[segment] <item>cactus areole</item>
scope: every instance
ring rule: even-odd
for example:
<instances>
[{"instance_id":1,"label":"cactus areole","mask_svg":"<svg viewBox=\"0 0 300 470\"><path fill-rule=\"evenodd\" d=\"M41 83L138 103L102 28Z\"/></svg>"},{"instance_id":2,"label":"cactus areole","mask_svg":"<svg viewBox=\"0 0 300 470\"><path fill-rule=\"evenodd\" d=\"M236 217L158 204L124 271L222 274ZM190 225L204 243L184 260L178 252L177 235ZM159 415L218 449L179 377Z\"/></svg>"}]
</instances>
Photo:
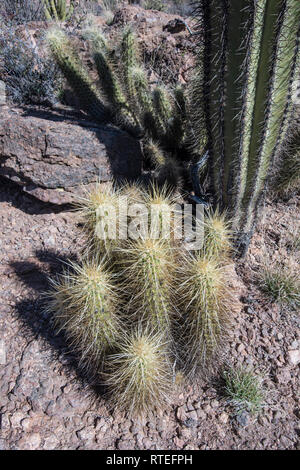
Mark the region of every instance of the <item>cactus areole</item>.
<instances>
[{"instance_id":1,"label":"cactus areole","mask_svg":"<svg viewBox=\"0 0 300 470\"><path fill-rule=\"evenodd\" d=\"M247 250L257 217L257 212L264 193L272 166L280 154L293 123L293 89L296 80L300 78L300 0L201 0L196 3L196 15L199 20L199 26L204 26L204 42L198 50L198 63L203 65L203 73L199 75L199 82L197 88L203 97L203 113L207 128L211 183L216 204L223 208L228 208L233 220L233 225L240 254L244 254Z\"/></svg>"}]
</instances>

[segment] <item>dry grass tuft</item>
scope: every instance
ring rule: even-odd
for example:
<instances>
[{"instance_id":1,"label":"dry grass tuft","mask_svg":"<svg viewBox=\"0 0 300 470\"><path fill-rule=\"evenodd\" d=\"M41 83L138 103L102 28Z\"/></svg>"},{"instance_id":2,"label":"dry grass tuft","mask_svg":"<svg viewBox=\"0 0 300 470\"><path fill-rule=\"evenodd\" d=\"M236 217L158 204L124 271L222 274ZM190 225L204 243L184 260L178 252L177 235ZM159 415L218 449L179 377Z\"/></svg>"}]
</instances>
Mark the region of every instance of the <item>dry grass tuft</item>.
<instances>
[{"instance_id":1,"label":"dry grass tuft","mask_svg":"<svg viewBox=\"0 0 300 470\"><path fill-rule=\"evenodd\" d=\"M228 401L233 407L238 414L244 411L248 411L253 414L257 414L261 412L264 400L264 393L262 388L261 379L253 372L249 370L241 368L234 369L230 368L223 372L222 376L224 380L224 394Z\"/></svg>"}]
</instances>

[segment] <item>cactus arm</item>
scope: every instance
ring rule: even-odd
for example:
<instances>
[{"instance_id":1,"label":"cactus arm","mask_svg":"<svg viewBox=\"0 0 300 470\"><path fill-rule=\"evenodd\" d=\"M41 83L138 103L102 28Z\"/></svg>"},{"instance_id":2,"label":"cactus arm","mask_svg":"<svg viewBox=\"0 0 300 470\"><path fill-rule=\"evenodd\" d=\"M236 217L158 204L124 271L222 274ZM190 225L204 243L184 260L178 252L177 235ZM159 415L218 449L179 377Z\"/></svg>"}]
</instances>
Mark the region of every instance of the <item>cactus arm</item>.
<instances>
[{"instance_id":1,"label":"cactus arm","mask_svg":"<svg viewBox=\"0 0 300 470\"><path fill-rule=\"evenodd\" d=\"M136 98L136 92L133 77L131 72L134 67L137 67L137 62L135 42L135 38L131 30L129 28L124 31L121 46L121 61L122 63L124 80L127 97L132 106L137 110L139 109Z\"/></svg>"},{"instance_id":2,"label":"cactus arm","mask_svg":"<svg viewBox=\"0 0 300 470\"><path fill-rule=\"evenodd\" d=\"M58 3L58 14L61 21L65 21L66 19L66 0L59 0Z\"/></svg>"},{"instance_id":3,"label":"cactus arm","mask_svg":"<svg viewBox=\"0 0 300 470\"><path fill-rule=\"evenodd\" d=\"M93 56L99 77L102 90L108 102L111 103L115 115L121 126L131 131L137 130L138 133L142 132L138 129L140 126L138 120L131 110L124 94L112 68L105 54L106 47L104 39L101 40L98 36L93 41Z\"/></svg>"},{"instance_id":4,"label":"cactus arm","mask_svg":"<svg viewBox=\"0 0 300 470\"><path fill-rule=\"evenodd\" d=\"M205 78L204 67L204 47L202 41L197 47L196 62L193 76L190 84L188 88L188 113L190 117L188 121L187 138L188 144L193 154L202 155L207 145L207 132L204 93L204 82ZM202 25L201 21L197 28L201 29Z\"/></svg>"},{"instance_id":5,"label":"cactus arm","mask_svg":"<svg viewBox=\"0 0 300 470\"><path fill-rule=\"evenodd\" d=\"M284 142L287 142L288 137L290 129L293 123L292 114L294 110L294 106L293 99L294 88L296 81L300 76L300 24L297 36L297 41L295 49L294 61L291 70L291 76L287 102L285 107L283 119L274 154L274 160L277 164L279 156L282 154Z\"/></svg>"},{"instance_id":6,"label":"cactus arm","mask_svg":"<svg viewBox=\"0 0 300 470\"><path fill-rule=\"evenodd\" d=\"M81 63L79 58L69 42L67 36L62 31L57 30L48 32L47 38L52 53L57 63L66 79L73 90L79 98L80 106L94 118L100 122L108 122L111 117L109 110L102 102L97 91L94 87L91 80Z\"/></svg>"},{"instance_id":7,"label":"cactus arm","mask_svg":"<svg viewBox=\"0 0 300 470\"><path fill-rule=\"evenodd\" d=\"M50 21L52 20L51 11L51 7L48 0L43 0L44 7L44 11L46 19L46 20Z\"/></svg>"},{"instance_id":8,"label":"cactus arm","mask_svg":"<svg viewBox=\"0 0 300 470\"><path fill-rule=\"evenodd\" d=\"M273 78L269 95L269 102L262 144L260 149L258 167L255 177L255 184L251 185L252 193L249 203L245 225L245 232L251 229L256 214L255 210L257 203L265 184L273 154L274 154L282 126L286 125L285 120L286 105L292 99L289 95L295 67L290 64L295 64L298 52L298 35L300 20L300 5L298 0L287 0L282 3L278 22L279 24L276 49L274 56L274 63ZM272 1L269 1L270 8L274 8ZM251 178L253 171L249 170L249 174Z\"/></svg>"},{"instance_id":9,"label":"cactus arm","mask_svg":"<svg viewBox=\"0 0 300 470\"><path fill-rule=\"evenodd\" d=\"M150 91L145 73L143 69L139 67L134 67L130 69L130 71L134 85L135 91L141 110L141 114L140 114L143 125L150 136L152 138L157 141L158 137L158 132L154 109Z\"/></svg>"},{"instance_id":10,"label":"cactus arm","mask_svg":"<svg viewBox=\"0 0 300 470\"><path fill-rule=\"evenodd\" d=\"M185 136L186 118L186 99L183 87L177 86L174 91L175 111L174 116L171 121L170 126L170 130L168 138L170 148L179 148L182 144Z\"/></svg>"},{"instance_id":11,"label":"cactus arm","mask_svg":"<svg viewBox=\"0 0 300 470\"><path fill-rule=\"evenodd\" d=\"M168 94L167 94L166 90L161 87L156 87L153 92L153 98L155 109L160 121L162 122L165 129L167 129L168 125L168 120L170 119L172 110Z\"/></svg>"},{"instance_id":12,"label":"cactus arm","mask_svg":"<svg viewBox=\"0 0 300 470\"><path fill-rule=\"evenodd\" d=\"M53 18L57 21L59 21L59 18L57 13L56 4L55 0L49 0L50 2L51 9L51 13L50 13L52 18L55 17Z\"/></svg>"},{"instance_id":13,"label":"cactus arm","mask_svg":"<svg viewBox=\"0 0 300 470\"><path fill-rule=\"evenodd\" d=\"M69 20L71 17L74 11L74 6L72 2L69 7L68 13L66 17L66 20Z\"/></svg>"},{"instance_id":14,"label":"cactus arm","mask_svg":"<svg viewBox=\"0 0 300 470\"><path fill-rule=\"evenodd\" d=\"M266 110L269 106L269 91L273 68L273 51L276 40L277 33L276 22L282 7L282 1L278 2L258 0L256 13L259 17L254 16L254 21L257 19L254 29L253 41L249 43L249 50L252 55L253 63L250 70L251 74L248 79L249 87L249 91L251 95L248 105L247 115L245 115L245 123L240 148L242 152L239 175L239 184L237 192L236 204L233 225L234 229L241 228L246 217L247 207L249 203L255 182L257 168L259 164L258 157L264 132L262 124L265 120ZM255 50L258 46L255 41L259 41L259 51ZM263 31L259 33L261 26Z\"/></svg>"}]
</instances>

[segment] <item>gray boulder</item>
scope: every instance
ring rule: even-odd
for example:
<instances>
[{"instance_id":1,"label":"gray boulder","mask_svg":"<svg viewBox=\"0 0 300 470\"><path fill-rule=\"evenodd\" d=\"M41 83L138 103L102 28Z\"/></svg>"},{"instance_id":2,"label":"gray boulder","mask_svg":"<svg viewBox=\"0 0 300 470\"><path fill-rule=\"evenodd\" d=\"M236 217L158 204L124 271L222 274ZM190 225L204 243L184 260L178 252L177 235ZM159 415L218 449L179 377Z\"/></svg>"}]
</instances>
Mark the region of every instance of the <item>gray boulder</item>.
<instances>
[{"instance_id":1,"label":"gray boulder","mask_svg":"<svg viewBox=\"0 0 300 470\"><path fill-rule=\"evenodd\" d=\"M36 111L24 112L8 109L0 117L0 174L22 186L23 190L46 202L61 204L72 202L88 186L96 182L106 182L115 179L133 180L141 175L142 156L139 142L124 132L112 126L98 127L93 123L70 116L63 116L58 113L48 113Z\"/></svg>"}]
</instances>

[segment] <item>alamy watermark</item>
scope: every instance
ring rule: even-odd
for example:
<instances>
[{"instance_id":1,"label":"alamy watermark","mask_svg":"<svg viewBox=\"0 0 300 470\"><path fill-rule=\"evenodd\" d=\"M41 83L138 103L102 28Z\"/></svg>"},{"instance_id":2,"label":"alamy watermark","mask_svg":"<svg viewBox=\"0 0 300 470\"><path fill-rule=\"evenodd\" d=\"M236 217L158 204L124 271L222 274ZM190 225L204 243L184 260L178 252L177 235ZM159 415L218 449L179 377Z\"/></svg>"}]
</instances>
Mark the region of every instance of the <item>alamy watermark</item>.
<instances>
[{"instance_id":1,"label":"alamy watermark","mask_svg":"<svg viewBox=\"0 0 300 470\"><path fill-rule=\"evenodd\" d=\"M158 239L173 240L178 242L181 241L188 250L198 250L203 247L204 233L204 206L200 204L196 205L188 204L156 204L146 205L142 203L137 203L129 204L127 198L122 198L119 203L119 207L109 204L103 204L99 205L96 211L96 224L95 235L102 240L118 240Z\"/></svg>"}]
</instances>

